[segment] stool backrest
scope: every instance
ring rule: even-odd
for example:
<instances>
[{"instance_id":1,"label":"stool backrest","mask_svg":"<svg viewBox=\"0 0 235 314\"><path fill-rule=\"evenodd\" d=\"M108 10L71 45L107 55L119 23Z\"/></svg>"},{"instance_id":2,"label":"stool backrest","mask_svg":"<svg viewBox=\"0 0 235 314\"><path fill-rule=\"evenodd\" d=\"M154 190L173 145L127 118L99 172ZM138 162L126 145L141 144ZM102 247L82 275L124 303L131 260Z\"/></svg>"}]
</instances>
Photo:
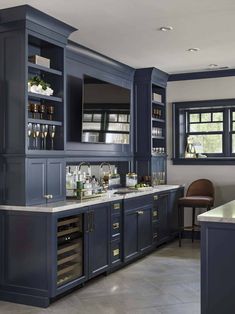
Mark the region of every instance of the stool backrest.
<instances>
[{"instance_id":1,"label":"stool backrest","mask_svg":"<svg viewBox=\"0 0 235 314\"><path fill-rule=\"evenodd\" d=\"M198 179L190 184L187 191L186 196L205 196L212 197L214 200L214 188L213 184L210 180L206 179Z\"/></svg>"}]
</instances>

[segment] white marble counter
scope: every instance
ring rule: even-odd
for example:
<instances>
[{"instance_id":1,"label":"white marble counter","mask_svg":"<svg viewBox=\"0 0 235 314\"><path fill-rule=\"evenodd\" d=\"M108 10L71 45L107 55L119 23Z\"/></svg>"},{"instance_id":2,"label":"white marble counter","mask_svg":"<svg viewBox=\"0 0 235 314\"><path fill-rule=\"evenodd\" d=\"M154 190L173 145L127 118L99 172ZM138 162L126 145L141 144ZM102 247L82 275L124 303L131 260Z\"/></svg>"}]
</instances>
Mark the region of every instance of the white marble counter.
<instances>
[{"instance_id":1,"label":"white marble counter","mask_svg":"<svg viewBox=\"0 0 235 314\"><path fill-rule=\"evenodd\" d=\"M28 211L33 212L44 212L51 213L69 210L76 208L80 208L90 206L107 202L125 199L146 195L169 190L176 189L180 187L180 185L160 185L160 186L138 190L131 193L125 194L124 195L114 194L115 190L109 191L104 195L100 197L95 198L81 201L77 200L69 200L62 202L50 203L46 205L22 206L0 205L0 210Z\"/></svg>"},{"instance_id":2,"label":"white marble counter","mask_svg":"<svg viewBox=\"0 0 235 314\"><path fill-rule=\"evenodd\" d=\"M206 212L202 214L197 217L198 221L205 222L210 222L229 223L235 223L235 200L232 201L227 203L223 205Z\"/></svg>"}]
</instances>

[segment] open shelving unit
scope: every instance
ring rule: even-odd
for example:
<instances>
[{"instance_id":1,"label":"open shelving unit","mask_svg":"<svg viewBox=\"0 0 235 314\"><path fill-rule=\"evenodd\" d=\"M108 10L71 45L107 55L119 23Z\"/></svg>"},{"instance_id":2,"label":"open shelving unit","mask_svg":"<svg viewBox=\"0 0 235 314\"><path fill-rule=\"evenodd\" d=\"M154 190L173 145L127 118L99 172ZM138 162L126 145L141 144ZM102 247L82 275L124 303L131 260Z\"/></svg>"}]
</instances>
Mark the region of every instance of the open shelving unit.
<instances>
[{"instance_id":1,"label":"open shelving unit","mask_svg":"<svg viewBox=\"0 0 235 314\"><path fill-rule=\"evenodd\" d=\"M29 33L28 36L28 50L27 59L29 60L27 63L27 81L36 76L43 80L45 83L49 84L51 89L53 89L53 95L50 96L29 91L27 93L27 107L28 112L27 117L27 151L38 150L51 151L64 150L64 68L64 48L34 36ZM49 67L31 62L31 58L36 55L43 57L49 60Z\"/></svg>"}]
</instances>

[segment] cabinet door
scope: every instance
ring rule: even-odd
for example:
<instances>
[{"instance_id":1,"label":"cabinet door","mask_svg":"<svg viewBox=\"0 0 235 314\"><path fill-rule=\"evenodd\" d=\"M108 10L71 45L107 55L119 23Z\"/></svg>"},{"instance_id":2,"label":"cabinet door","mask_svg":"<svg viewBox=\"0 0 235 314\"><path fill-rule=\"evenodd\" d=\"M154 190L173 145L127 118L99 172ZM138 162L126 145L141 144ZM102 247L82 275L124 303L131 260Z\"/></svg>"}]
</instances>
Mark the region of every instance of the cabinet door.
<instances>
[{"instance_id":1,"label":"cabinet door","mask_svg":"<svg viewBox=\"0 0 235 314\"><path fill-rule=\"evenodd\" d=\"M136 209L128 211L126 211L124 218L124 260L127 261L132 258L133 258L138 255L139 251L138 244L138 214Z\"/></svg>"},{"instance_id":2,"label":"cabinet door","mask_svg":"<svg viewBox=\"0 0 235 314\"><path fill-rule=\"evenodd\" d=\"M142 252L150 248L152 244L153 235L152 224L152 206L149 206L147 207L137 211L138 215L139 233L139 248L141 252Z\"/></svg>"},{"instance_id":3,"label":"cabinet door","mask_svg":"<svg viewBox=\"0 0 235 314\"><path fill-rule=\"evenodd\" d=\"M161 194L163 195L159 195L158 204L159 223L159 241L162 242L163 242L169 238L169 231L168 212L168 194Z\"/></svg>"},{"instance_id":4,"label":"cabinet door","mask_svg":"<svg viewBox=\"0 0 235 314\"><path fill-rule=\"evenodd\" d=\"M49 202L61 201L65 199L65 163L63 159L48 159L47 162L47 173L46 177L47 181L47 189L46 194L48 195L52 195L52 198L49 198L48 201Z\"/></svg>"},{"instance_id":5,"label":"cabinet door","mask_svg":"<svg viewBox=\"0 0 235 314\"><path fill-rule=\"evenodd\" d=\"M109 260L110 258L109 250L110 246L110 204L104 204L99 205L90 207L88 214L89 234L89 278L93 277L103 272L108 269L110 262Z\"/></svg>"},{"instance_id":6,"label":"cabinet door","mask_svg":"<svg viewBox=\"0 0 235 314\"><path fill-rule=\"evenodd\" d=\"M45 199L46 191L46 159L38 159L34 158L36 159L28 159L26 165L26 205L28 205L41 204L46 203L46 197Z\"/></svg>"},{"instance_id":7,"label":"cabinet door","mask_svg":"<svg viewBox=\"0 0 235 314\"><path fill-rule=\"evenodd\" d=\"M173 237L177 235L178 235L178 199L184 195L184 189L182 188L175 190L170 193L169 197L168 218L170 231L170 235Z\"/></svg>"}]
</instances>

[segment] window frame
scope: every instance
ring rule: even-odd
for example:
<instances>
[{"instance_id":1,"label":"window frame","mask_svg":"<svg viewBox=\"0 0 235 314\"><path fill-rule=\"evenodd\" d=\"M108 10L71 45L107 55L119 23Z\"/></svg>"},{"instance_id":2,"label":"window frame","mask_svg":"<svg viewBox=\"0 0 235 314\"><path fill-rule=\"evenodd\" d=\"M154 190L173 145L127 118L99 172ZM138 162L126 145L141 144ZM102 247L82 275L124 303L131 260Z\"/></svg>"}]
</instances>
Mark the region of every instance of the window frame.
<instances>
[{"instance_id":1,"label":"window frame","mask_svg":"<svg viewBox=\"0 0 235 314\"><path fill-rule=\"evenodd\" d=\"M232 135L235 134L235 127L232 131L232 124L234 120L232 120L232 115L235 110L235 99L224 99L220 100L216 99L216 100L195 101L185 102L181 102L173 103L173 133L172 140L173 154L172 159L174 164L229 164L227 163L235 164L235 152L232 154ZM182 157L183 152L186 145L186 140L188 134L222 134L222 153L210 154L206 154L208 158L188 158ZM223 112L223 131L195 132L189 132L189 124L190 126L189 115L191 113L205 113L207 112ZM200 123L199 121L194 123ZM201 118L198 119L201 121Z\"/></svg>"}]
</instances>

